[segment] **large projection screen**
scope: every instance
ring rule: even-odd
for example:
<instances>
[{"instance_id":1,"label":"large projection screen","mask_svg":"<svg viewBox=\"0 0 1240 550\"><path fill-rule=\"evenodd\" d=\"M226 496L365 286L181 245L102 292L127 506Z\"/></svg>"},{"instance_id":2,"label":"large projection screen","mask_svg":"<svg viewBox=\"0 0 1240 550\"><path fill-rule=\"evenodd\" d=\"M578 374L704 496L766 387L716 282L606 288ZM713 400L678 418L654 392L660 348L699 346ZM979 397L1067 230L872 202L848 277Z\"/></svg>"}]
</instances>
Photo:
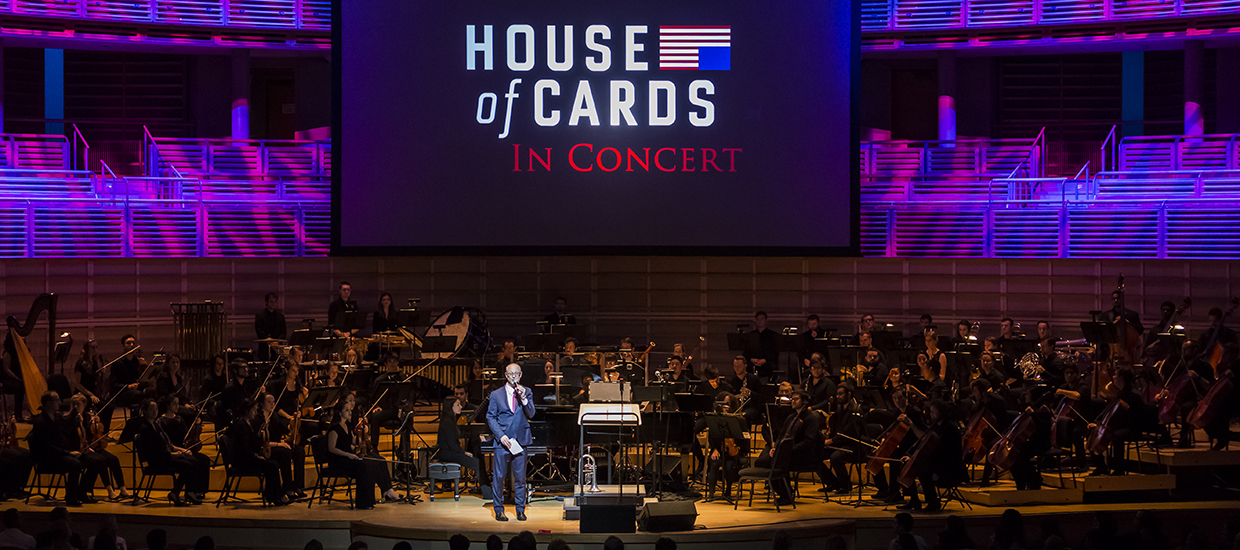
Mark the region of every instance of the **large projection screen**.
<instances>
[{"instance_id":1,"label":"large projection screen","mask_svg":"<svg viewBox=\"0 0 1240 550\"><path fill-rule=\"evenodd\" d=\"M603 253L676 254L857 255L859 249L858 128L855 110L859 68L858 7L851 1L813 0L758 2L750 0L588 2L579 0L337 0L334 13L335 121L333 128L333 254L562 254Z\"/></svg>"}]
</instances>

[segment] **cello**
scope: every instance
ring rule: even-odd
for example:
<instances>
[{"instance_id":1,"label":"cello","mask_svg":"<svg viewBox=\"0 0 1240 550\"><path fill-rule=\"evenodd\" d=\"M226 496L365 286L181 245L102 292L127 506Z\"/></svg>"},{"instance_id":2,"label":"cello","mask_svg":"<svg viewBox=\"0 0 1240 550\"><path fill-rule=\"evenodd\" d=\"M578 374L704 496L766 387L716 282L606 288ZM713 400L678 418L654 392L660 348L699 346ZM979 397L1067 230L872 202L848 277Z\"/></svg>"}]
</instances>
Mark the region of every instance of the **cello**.
<instances>
[{"instance_id":1,"label":"cello","mask_svg":"<svg viewBox=\"0 0 1240 550\"><path fill-rule=\"evenodd\" d=\"M928 428L910 451L908 461L903 467L897 480L900 485L907 488L912 486L923 470L928 467L940 442L938 433Z\"/></svg>"},{"instance_id":2,"label":"cello","mask_svg":"<svg viewBox=\"0 0 1240 550\"><path fill-rule=\"evenodd\" d=\"M993 427L995 419L989 409L983 407L971 417L963 436L963 459L968 463L980 463L986 456L985 440L988 431L996 431Z\"/></svg>"},{"instance_id":3,"label":"cello","mask_svg":"<svg viewBox=\"0 0 1240 550\"><path fill-rule=\"evenodd\" d=\"M1234 391L1234 384L1231 371L1226 371L1211 387L1204 398L1200 401L1190 414L1188 418L1189 423L1198 429L1203 429L1210 424L1223 408Z\"/></svg>"},{"instance_id":4,"label":"cello","mask_svg":"<svg viewBox=\"0 0 1240 550\"><path fill-rule=\"evenodd\" d=\"M1222 363L1225 349L1225 346L1218 340L1226 319L1231 315L1240 304L1240 297L1232 298L1229 308L1216 322L1213 328L1210 341L1205 345L1201 351L1202 354L1201 358L1210 364L1214 372L1216 379L1220 377L1220 372L1219 367Z\"/></svg>"},{"instance_id":5,"label":"cello","mask_svg":"<svg viewBox=\"0 0 1240 550\"><path fill-rule=\"evenodd\" d=\"M1100 455L1104 455L1114 439L1114 433L1120 426L1120 418L1130 406L1121 399L1115 396L1104 411L1091 430L1086 442L1086 448L1089 452Z\"/></svg>"},{"instance_id":6,"label":"cello","mask_svg":"<svg viewBox=\"0 0 1240 550\"><path fill-rule=\"evenodd\" d=\"M891 459L896 450L900 445L910 429L908 424L897 420L886 430L881 438L882 442L875 450L873 455L867 464L866 469L873 475L877 475L882 472L883 466L885 462Z\"/></svg>"},{"instance_id":7,"label":"cello","mask_svg":"<svg viewBox=\"0 0 1240 550\"><path fill-rule=\"evenodd\" d=\"M1017 462L1025 445L1033 436L1036 430L1036 425L1033 413L1027 410L1019 415L1008 429L992 447L987 455L987 461L994 466L997 470L1004 471L1010 470Z\"/></svg>"}]
</instances>

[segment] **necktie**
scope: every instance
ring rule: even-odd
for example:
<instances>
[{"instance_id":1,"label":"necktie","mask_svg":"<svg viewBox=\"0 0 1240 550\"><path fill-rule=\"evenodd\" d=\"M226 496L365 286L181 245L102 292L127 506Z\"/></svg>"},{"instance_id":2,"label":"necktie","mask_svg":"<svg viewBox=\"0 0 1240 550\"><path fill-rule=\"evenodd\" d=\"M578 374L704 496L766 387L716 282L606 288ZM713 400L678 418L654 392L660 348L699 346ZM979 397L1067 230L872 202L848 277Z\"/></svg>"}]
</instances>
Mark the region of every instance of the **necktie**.
<instances>
[{"instance_id":1,"label":"necktie","mask_svg":"<svg viewBox=\"0 0 1240 550\"><path fill-rule=\"evenodd\" d=\"M516 404L517 400L516 398L516 394L515 390L513 390L512 395L512 400L511 409L514 413L515 412L517 407Z\"/></svg>"}]
</instances>

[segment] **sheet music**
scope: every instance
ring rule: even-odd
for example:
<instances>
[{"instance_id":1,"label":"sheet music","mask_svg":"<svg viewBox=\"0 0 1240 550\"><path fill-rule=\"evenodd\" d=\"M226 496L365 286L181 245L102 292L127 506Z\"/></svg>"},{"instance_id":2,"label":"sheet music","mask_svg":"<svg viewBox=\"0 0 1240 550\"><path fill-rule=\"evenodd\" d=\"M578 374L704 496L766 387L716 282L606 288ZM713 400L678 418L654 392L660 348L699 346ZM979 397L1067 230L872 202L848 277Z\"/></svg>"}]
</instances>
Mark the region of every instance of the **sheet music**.
<instances>
[{"instance_id":1,"label":"sheet music","mask_svg":"<svg viewBox=\"0 0 1240 550\"><path fill-rule=\"evenodd\" d=\"M509 444L508 451L513 455L517 455L522 453L524 449L515 439L509 437Z\"/></svg>"}]
</instances>

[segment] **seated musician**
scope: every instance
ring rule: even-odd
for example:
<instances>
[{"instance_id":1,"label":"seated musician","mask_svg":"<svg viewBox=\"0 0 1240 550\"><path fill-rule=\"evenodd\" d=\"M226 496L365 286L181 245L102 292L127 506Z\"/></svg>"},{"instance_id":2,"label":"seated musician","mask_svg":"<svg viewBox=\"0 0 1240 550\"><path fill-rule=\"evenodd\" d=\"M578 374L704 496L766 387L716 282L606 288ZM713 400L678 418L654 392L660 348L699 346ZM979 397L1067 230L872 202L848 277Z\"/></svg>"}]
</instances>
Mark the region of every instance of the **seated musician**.
<instances>
[{"instance_id":1,"label":"seated musician","mask_svg":"<svg viewBox=\"0 0 1240 550\"><path fill-rule=\"evenodd\" d=\"M325 387L327 388L338 387L342 385L342 378L340 374L340 363L334 361L330 361L323 376L315 379L315 387Z\"/></svg>"},{"instance_id":2,"label":"seated musician","mask_svg":"<svg viewBox=\"0 0 1240 550\"><path fill-rule=\"evenodd\" d=\"M189 419L196 417L197 410L190 405L188 383L186 376L181 371L181 360L178 354L173 353L167 355L162 371L155 377L155 388L156 394L161 400L171 395L176 395L181 403L179 409L173 412Z\"/></svg>"},{"instance_id":3,"label":"seated musician","mask_svg":"<svg viewBox=\"0 0 1240 550\"><path fill-rule=\"evenodd\" d=\"M517 347L514 339L505 339L502 343L502 347L499 355L493 363L500 371L509 364L517 363Z\"/></svg>"},{"instance_id":4,"label":"seated musician","mask_svg":"<svg viewBox=\"0 0 1240 550\"><path fill-rule=\"evenodd\" d=\"M718 480L722 478L724 483L723 498L731 502L731 486L739 479L741 460L747 453L748 441L743 439L739 441L727 437L728 431L724 422L718 415L734 415L738 413L740 401L737 397L725 391L720 391L715 402L715 415L700 416L695 423L694 435L707 431L706 466L707 502L714 501ZM692 444L692 454L700 459L705 456L696 437Z\"/></svg>"},{"instance_id":5,"label":"seated musician","mask_svg":"<svg viewBox=\"0 0 1240 550\"><path fill-rule=\"evenodd\" d=\"M1000 435L995 431L1010 425L1010 417L1006 400L992 390L991 383L985 378L980 377L970 382L970 399L964 401L962 412L966 418L971 418L984 411L989 412L993 425L989 430L984 430L985 436L982 443L984 448L989 449ZM991 485L991 479L995 474L995 468L988 460L983 467L983 472L980 485L984 487Z\"/></svg>"},{"instance_id":6,"label":"seated musician","mask_svg":"<svg viewBox=\"0 0 1240 550\"><path fill-rule=\"evenodd\" d=\"M309 390L302 384L300 376L301 368L299 364L290 361L286 366L283 379L267 387L266 392L275 396L276 402L275 413L286 426L300 419L300 405L308 394Z\"/></svg>"},{"instance_id":7,"label":"seated musician","mask_svg":"<svg viewBox=\"0 0 1240 550\"><path fill-rule=\"evenodd\" d=\"M641 362L644 358L643 354L638 354L634 352L634 345L631 338L626 337L621 341L619 355L615 367L619 374L619 379L637 385L643 384L645 375Z\"/></svg>"},{"instance_id":8,"label":"seated musician","mask_svg":"<svg viewBox=\"0 0 1240 550\"><path fill-rule=\"evenodd\" d=\"M173 489L169 494L169 499L175 506L183 506L187 504L201 504L209 486L210 460L202 453L195 453L175 444L159 423L160 408L154 399L148 398L142 402L136 451L141 459L156 471L170 471L174 473Z\"/></svg>"},{"instance_id":9,"label":"seated musician","mask_svg":"<svg viewBox=\"0 0 1240 550\"><path fill-rule=\"evenodd\" d=\"M559 356L558 361L559 367L563 368L567 366L582 367L589 365L589 362L585 356L577 351L578 343L576 339L572 337L567 337L563 344L563 353Z\"/></svg>"},{"instance_id":10,"label":"seated musician","mask_svg":"<svg viewBox=\"0 0 1240 550\"><path fill-rule=\"evenodd\" d=\"M842 385L837 388L837 393L829 408L830 414L827 422L828 434L825 442L830 465L830 472L824 468L820 472L828 491L834 490L838 494L848 494L852 489L851 478L847 469L848 462L854 462L866 455L868 447L863 449L859 440L865 436L861 405L853 398L853 390L846 385Z\"/></svg>"},{"instance_id":11,"label":"seated musician","mask_svg":"<svg viewBox=\"0 0 1240 550\"><path fill-rule=\"evenodd\" d=\"M1054 445L1066 447L1071 446L1078 461L1082 464L1087 463L1087 456L1085 452L1085 439L1087 435L1087 424L1081 416L1092 417L1096 415L1095 407L1091 406L1089 382L1082 378L1076 365L1070 363L1063 366L1062 373L1065 381L1055 389L1055 393L1062 399L1074 401L1076 413L1069 413L1065 416L1054 418L1053 421L1060 424L1059 433L1062 440L1050 442Z\"/></svg>"},{"instance_id":12,"label":"seated musician","mask_svg":"<svg viewBox=\"0 0 1240 550\"><path fill-rule=\"evenodd\" d=\"M139 351L134 351L138 346L136 339L133 335L124 335L122 339L123 352L132 352L127 356L114 362L108 370L111 404L100 411L99 416L105 425L110 425L112 415L116 407L131 407L137 404L145 395L139 382L149 365L145 357L141 356Z\"/></svg>"},{"instance_id":13,"label":"seated musician","mask_svg":"<svg viewBox=\"0 0 1240 550\"><path fill-rule=\"evenodd\" d=\"M932 400L928 406L929 416L928 425L924 430L902 415L900 420L907 423L919 440L933 433L937 435L938 442L916 475L917 481L921 486L926 501L924 510L915 490L906 491L910 502L898 508L902 509L923 510L929 512L941 510L942 506L937 489L941 487L948 488L958 486L965 471L962 456L962 434L951 417L948 403L940 400ZM905 468L918 467L918 464L904 464Z\"/></svg>"},{"instance_id":14,"label":"seated musician","mask_svg":"<svg viewBox=\"0 0 1240 550\"><path fill-rule=\"evenodd\" d=\"M952 345L975 343L976 341L972 334L972 324L967 320L960 320L956 326L957 330L951 341Z\"/></svg>"},{"instance_id":15,"label":"seated musician","mask_svg":"<svg viewBox=\"0 0 1240 550\"><path fill-rule=\"evenodd\" d=\"M84 344L80 355L73 368L71 382L74 391L86 396L92 404L98 404L106 398L106 387L102 387L100 383L104 374L102 370L104 364L102 356L98 354L96 341L91 339ZM103 400L96 392L104 392Z\"/></svg>"},{"instance_id":16,"label":"seated musician","mask_svg":"<svg viewBox=\"0 0 1240 550\"><path fill-rule=\"evenodd\" d=\"M851 343L854 345L861 345L860 340L860 334L869 334L879 329L872 314L864 314L856 328L856 335Z\"/></svg>"},{"instance_id":17,"label":"seated musician","mask_svg":"<svg viewBox=\"0 0 1240 550\"><path fill-rule=\"evenodd\" d=\"M245 399L254 397L255 393L252 388L258 381L252 381L248 364L244 360L236 359L228 366L232 373L232 379L226 386L220 398L215 423L218 429L230 425L242 403Z\"/></svg>"},{"instance_id":18,"label":"seated musician","mask_svg":"<svg viewBox=\"0 0 1240 550\"><path fill-rule=\"evenodd\" d=\"M34 464L34 458L30 450L15 444L4 444L11 436L7 430L16 428L15 424L0 424L0 449L0 500L23 498L29 494L25 488Z\"/></svg>"},{"instance_id":19,"label":"seated musician","mask_svg":"<svg viewBox=\"0 0 1240 550\"><path fill-rule=\"evenodd\" d=\"M571 405L578 406L589 401L589 395L590 385L594 379L594 375L587 373L583 373L581 376L581 389L577 394L571 397Z\"/></svg>"},{"instance_id":20,"label":"seated musician","mask_svg":"<svg viewBox=\"0 0 1240 550\"><path fill-rule=\"evenodd\" d=\"M1042 398L1046 393L1046 386L1032 386L1022 394L1024 402L1024 413L1032 416L1034 424L1033 433L1021 448L1017 459L1011 469L1011 474L1018 490L1036 490L1041 488L1042 482L1039 465L1043 456L1051 447L1050 430L1053 414L1047 405L1042 404Z\"/></svg>"},{"instance_id":21,"label":"seated musician","mask_svg":"<svg viewBox=\"0 0 1240 550\"><path fill-rule=\"evenodd\" d=\"M543 318L543 322L547 323L549 331L551 325L576 325L575 317L567 312L567 300L563 297L556 297L553 312Z\"/></svg>"},{"instance_id":22,"label":"seated musician","mask_svg":"<svg viewBox=\"0 0 1240 550\"><path fill-rule=\"evenodd\" d=\"M467 377L467 383L469 387L469 393L470 399L476 402L481 402L485 397L493 388L489 387L486 375L486 370L481 359L475 359Z\"/></svg>"},{"instance_id":23,"label":"seated musician","mask_svg":"<svg viewBox=\"0 0 1240 550\"><path fill-rule=\"evenodd\" d=\"M206 414L213 419L218 418L220 414L220 401L228 384L227 365L224 355L220 353L213 356L211 369L203 378L200 392L205 401L202 406Z\"/></svg>"},{"instance_id":24,"label":"seated musician","mask_svg":"<svg viewBox=\"0 0 1240 550\"><path fill-rule=\"evenodd\" d=\"M1188 425L1188 418L1202 397L1206 395L1215 380L1214 368L1199 355L1200 347L1194 340L1183 343L1180 356L1176 365L1168 375L1169 379L1164 383L1168 389L1184 376L1190 377L1190 386L1185 388L1180 396L1172 396L1167 388L1160 392L1160 399L1179 397L1179 410L1175 413L1182 426L1177 447L1184 448L1191 447L1194 428ZM1213 439L1217 439L1211 426L1207 426L1206 433Z\"/></svg>"},{"instance_id":25,"label":"seated musician","mask_svg":"<svg viewBox=\"0 0 1240 550\"><path fill-rule=\"evenodd\" d=\"M385 425L389 425L398 418L399 412L394 406L386 409L381 406L376 406L381 399L387 399L382 394L382 384L395 383L401 382L405 378L400 369L399 358L393 353L389 353L384 359L381 373L375 377L370 386L368 395L372 409L369 414L370 434L370 449L377 449L380 437L380 428Z\"/></svg>"},{"instance_id":26,"label":"seated musician","mask_svg":"<svg viewBox=\"0 0 1240 550\"><path fill-rule=\"evenodd\" d=\"M682 357L674 355L668 361L668 372L663 381L675 385L675 392L685 392L695 381L690 373L686 368Z\"/></svg>"},{"instance_id":27,"label":"seated musician","mask_svg":"<svg viewBox=\"0 0 1240 550\"><path fill-rule=\"evenodd\" d=\"M473 434L468 443L470 450L466 450L461 444L462 434L458 426L458 419L464 420L463 415L474 412L477 408L468 402L468 389L465 384L455 386L453 396L446 398L441 409L438 430L438 450L434 457L441 462L458 464L476 474L481 485L490 485L479 465L481 456L479 438Z\"/></svg>"},{"instance_id":28,"label":"seated musician","mask_svg":"<svg viewBox=\"0 0 1240 550\"><path fill-rule=\"evenodd\" d=\"M1143 431L1153 428L1156 424L1156 411L1151 411L1142 397L1134 390L1135 374L1133 370L1121 367L1116 372L1106 393L1111 395L1109 407L1117 400L1123 401L1108 428L1113 435L1109 451L1099 458L1103 463L1089 475L1122 475L1126 473L1123 451L1125 442ZM1091 422L1088 427L1092 431L1100 426L1095 422Z\"/></svg>"},{"instance_id":29,"label":"seated musician","mask_svg":"<svg viewBox=\"0 0 1240 550\"><path fill-rule=\"evenodd\" d=\"M672 350L672 355L681 357L682 358L685 371L694 379L700 379L700 372L697 370L692 362L692 357L688 355L682 343L674 343Z\"/></svg>"},{"instance_id":30,"label":"seated musician","mask_svg":"<svg viewBox=\"0 0 1240 550\"><path fill-rule=\"evenodd\" d=\"M867 421L880 423L884 434L889 433L894 422L902 422L924 428L926 424L921 410L910 403L908 391L911 386L896 385L891 392L890 399L895 408L891 412L894 416L875 414L883 411L875 411L868 416ZM873 498L885 501L888 505L903 502L900 485L896 484L902 470L902 462L897 460L887 462L889 473L880 471L872 478L878 491ZM915 441L915 437L910 434L905 436L889 458L898 459L908 453ZM904 493L911 493L913 488L905 488ZM892 372L900 372L897 368Z\"/></svg>"},{"instance_id":31,"label":"seated musician","mask_svg":"<svg viewBox=\"0 0 1240 550\"><path fill-rule=\"evenodd\" d=\"M1009 380L1014 381L1016 379L1011 379L1006 375L998 364L995 355L989 352L985 352L980 355L979 363L980 367L979 378L987 379L993 389L997 389L1001 387L1008 387Z\"/></svg>"},{"instance_id":32,"label":"seated musician","mask_svg":"<svg viewBox=\"0 0 1240 550\"><path fill-rule=\"evenodd\" d=\"M747 371L746 357L742 355L736 355L733 361L733 372L725 381L742 401L742 412L747 422L751 425L763 423L764 413L763 408L765 404L763 400L765 385L758 376Z\"/></svg>"},{"instance_id":33,"label":"seated musician","mask_svg":"<svg viewBox=\"0 0 1240 550\"><path fill-rule=\"evenodd\" d=\"M289 504L289 498L285 495L280 482L280 467L274 459L275 448L271 446L269 433L272 428L273 418L268 414L259 415L260 401L245 399L235 420L225 436L231 444L230 449L231 456L224 458L232 463L232 467L244 472L260 474L263 480L263 500L277 507ZM260 399L266 400L270 394L263 394Z\"/></svg>"},{"instance_id":34,"label":"seated musician","mask_svg":"<svg viewBox=\"0 0 1240 550\"><path fill-rule=\"evenodd\" d=\"M713 400L717 401L718 394L725 391L731 393L734 389L719 376L717 368L713 365L707 364L704 368L704 378L695 388L694 393L708 396Z\"/></svg>"},{"instance_id":35,"label":"seated musician","mask_svg":"<svg viewBox=\"0 0 1240 550\"><path fill-rule=\"evenodd\" d=\"M831 400L836 394L836 384L826 375L826 366L820 354L815 353L811 356L810 365L810 377L806 380L804 389L809 395L810 407L815 410L826 410Z\"/></svg>"},{"instance_id":36,"label":"seated musician","mask_svg":"<svg viewBox=\"0 0 1240 550\"><path fill-rule=\"evenodd\" d=\"M349 428L355 408L344 406L339 406L333 410L331 428L327 431L326 448L329 455L329 467L348 472L356 481L356 489L354 493L354 504L356 509L362 510L373 509L375 504L375 490L376 484L382 492L384 502L392 502L400 500L401 496L392 489L392 482L386 461L381 458L364 458L353 453L354 445L352 432Z\"/></svg>"},{"instance_id":37,"label":"seated musician","mask_svg":"<svg viewBox=\"0 0 1240 550\"><path fill-rule=\"evenodd\" d=\"M930 361L930 357L927 351L919 351L916 359L921 379L925 381L929 396L933 398L944 399L949 395L950 391L946 381L941 377L942 367L940 364L935 364Z\"/></svg>"},{"instance_id":38,"label":"seated musician","mask_svg":"<svg viewBox=\"0 0 1240 550\"><path fill-rule=\"evenodd\" d=\"M90 494L100 469L100 463L83 460L80 450L81 440L69 438L68 434L77 434L76 430L65 430L66 422L60 410L61 401L59 395L51 390L42 395L40 401L42 411L32 419L32 427L27 439L33 457L44 468L46 473L66 473L65 502L71 506L97 502Z\"/></svg>"},{"instance_id":39,"label":"seated musician","mask_svg":"<svg viewBox=\"0 0 1240 550\"><path fill-rule=\"evenodd\" d=\"M794 412L785 421L783 425L776 433L777 441L793 439L792 455L789 467L789 471L809 471L818 472L826 481L826 467L822 461L821 421L819 415L808 408L809 395L802 391L795 391L791 400ZM788 483L774 483L778 498L778 504L782 506L794 503ZM766 447L755 460L755 467L771 467L773 447L769 442Z\"/></svg>"},{"instance_id":40,"label":"seated musician","mask_svg":"<svg viewBox=\"0 0 1240 550\"><path fill-rule=\"evenodd\" d=\"M126 499L131 498L125 486L123 471L119 459L105 448L109 437L105 428L104 433L97 436L92 434L92 415L87 408L87 398L81 394L75 394L71 399L71 410L65 421L66 437L71 441L75 440L82 441L80 461L94 469L102 479L109 500Z\"/></svg>"},{"instance_id":41,"label":"seated musician","mask_svg":"<svg viewBox=\"0 0 1240 550\"><path fill-rule=\"evenodd\" d=\"M276 396L266 393L261 396L259 412L251 427L261 428L263 423L267 424L266 440L261 442L267 448L271 460L279 467L279 480L283 493L291 500L304 497L305 446L302 442L290 441L290 428L294 420L285 418L280 415ZM299 414L295 420L300 421Z\"/></svg>"}]
</instances>

